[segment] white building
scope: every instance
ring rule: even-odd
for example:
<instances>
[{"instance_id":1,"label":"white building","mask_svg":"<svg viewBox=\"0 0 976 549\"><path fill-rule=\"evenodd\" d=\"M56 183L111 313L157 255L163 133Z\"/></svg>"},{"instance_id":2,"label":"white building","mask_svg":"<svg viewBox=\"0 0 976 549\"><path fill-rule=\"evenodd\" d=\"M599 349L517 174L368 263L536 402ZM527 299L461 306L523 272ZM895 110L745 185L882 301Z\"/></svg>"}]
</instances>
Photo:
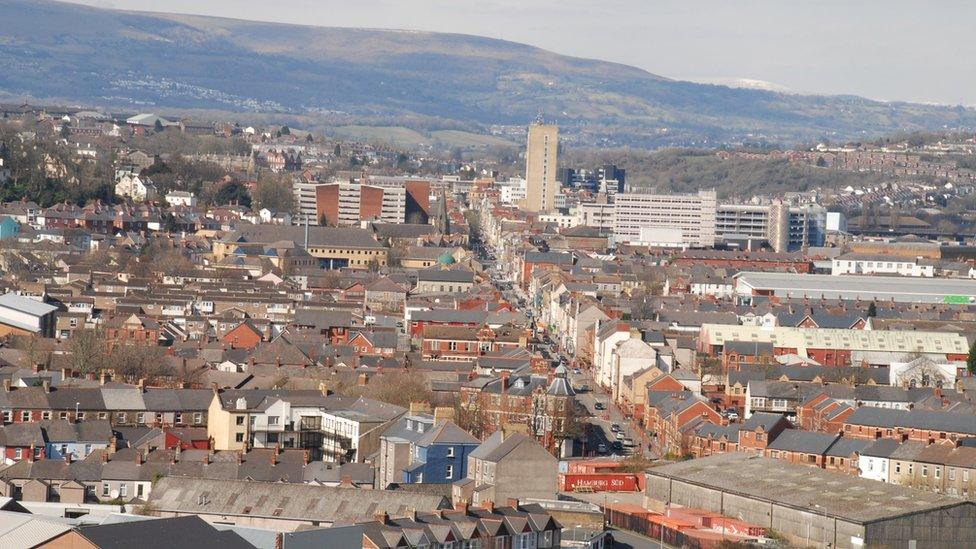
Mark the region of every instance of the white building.
<instances>
[{"instance_id":1,"label":"white building","mask_svg":"<svg viewBox=\"0 0 976 549\"><path fill-rule=\"evenodd\" d=\"M577 208L576 213L578 220L577 225L592 227L607 228L613 228L615 216L615 204L609 203L581 203Z\"/></svg>"},{"instance_id":2,"label":"white building","mask_svg":"<svg viewBox=\"0 0 976 549\"><path fill-rule=\"evenodd\" d=\"M618 400L623 378L643 369L657 365L657 351L641 339L641 333L637 330L632 330L629 334L629 338L619 343L613 350L611 356L611 390L614 401Z\"/></svg>"},{"instance_id":3,"label":"white building","mask_svg":"<svg viewBox=\"0 0 976 549\"><path fill-rule=\"evenodd\" d=\"M571 214L549 213L543 213L539 215L539 221L546 223L552 223L561 228L571 228L577 226L578 222L578 216Z\"/></svg>"},{"instance_id":4,"label":"white building","mask_svg":"<svg viewBox=\"0 0 976 549\"><path fill-rule=\"evenodd\" d=\"M506 181L495 183L500 191L499 200L505 204L516 204L521 201L525 200L527 192L527 183L525 179L521 177L513 177Z\"/></svg>"},{"instance_id":5,"label":"white building","mask_svg":"<svg viewBox=\"0 0 976 549\"><path fill-rule=\"evenodd\" d=\"M716 239L716 191L700 191L696 194L674 194L618 193L615 198L614 234L616 243L632 243L646 245L713 247Z\"/></svg>"},{"instance_id":6,"label":"white building","mask_svg":"<svg viewBox=\"0 0 976 549\"><path fill-rule=\"evenodd\" d=\"M172 206L176 206L195 207L197 204L197 198L194 193L185 191L172 191L165 196L165 201Z\"/></svg>"},{"instance_id":7,"label":"white building","mask_svg":"<svg viewBox=\"0 0 976 549\"><path fill-rule=\"evenodd\" d=\"M155 199L157 194L155 186L149 178L145 178L136 174L126 173L119 177L115 187L115 195L127 198L135 202L141 202Z\"/></svg>"},{"instance_id":8,"label":"white building","mask_svg":"<svg viewBox=\"0 0 976 549\"><path fill-rule=\"evenodd\" d=\"M831 275L871 275L875 274L892 275L911 277L933 277L935 273L935 263L921 258L910 259L896 256L884 255L848 253L833 259L831 265Z\"/></svg>"}]
</instances>

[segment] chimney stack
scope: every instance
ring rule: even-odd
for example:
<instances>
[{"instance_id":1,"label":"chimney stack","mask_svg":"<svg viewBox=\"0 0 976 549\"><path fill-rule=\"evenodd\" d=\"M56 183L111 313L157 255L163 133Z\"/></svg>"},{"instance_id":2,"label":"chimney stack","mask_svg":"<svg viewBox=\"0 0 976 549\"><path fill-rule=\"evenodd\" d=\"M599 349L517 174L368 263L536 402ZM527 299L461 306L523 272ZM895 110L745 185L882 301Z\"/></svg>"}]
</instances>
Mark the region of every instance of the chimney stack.
<instances>
[{"instance_id":1,"label":"chimney stack","mask_svg":"<svg viewBox=\"0 0 976 549\"><path fill-rule=\"evenodd\" d=\"M135 462L138 466L143 464L143 454L141 449L137 449L135 455Z\"/></svg>"},{"instance_id":2,"label":"chimney stack","mask_svg":"<svg viewBox=\"0 0 976 549\"><path fill-rule=\"evenodd\" d=\"M3 384L4 392L10 392L12 383L11 379L7 378L3 380Z\"/></svg>"},{"instance_id":3,"label":"chimney stack","mask_svg":"<svg viewBox=\"0 0 976 549\"><path fill-rule=\"evenodd\" d=\"M100 385L105 385L107 381L107 373L103 371L103 372L100 373L99 380Z\"/></svg>"},{"instance_id":4,"label":"chimney stack","mask_svg":"<svg viewBox=\"0 0 976 549\"><path fill-rule=\"evenodd\" d=\"M387 512L385 511L381 513L374 514L374 519L382 524L387 524L389 520L389 516Z\"/></svg>"},{"instance_id":5,"label":"chimney stack","mask_svg":"<svg viewBox=\"0 0 976 549\"><path fill-rule=\"evenodd\" d=\"M144 392L145 390L145 378L140 378L137 383L137 388L140 392Z\"/></svg>"},{"instance_id":6,"label":"chimney stack","mask_svg":"<svg viewBox=\"0 0 976 549\"><path fill-rule=\"evenodd\" d=\"M50 384L50 380L46 379L42 381L42 385L44 393L50 393L50 388L51 390Z\"/></svg>"}]
</instances>

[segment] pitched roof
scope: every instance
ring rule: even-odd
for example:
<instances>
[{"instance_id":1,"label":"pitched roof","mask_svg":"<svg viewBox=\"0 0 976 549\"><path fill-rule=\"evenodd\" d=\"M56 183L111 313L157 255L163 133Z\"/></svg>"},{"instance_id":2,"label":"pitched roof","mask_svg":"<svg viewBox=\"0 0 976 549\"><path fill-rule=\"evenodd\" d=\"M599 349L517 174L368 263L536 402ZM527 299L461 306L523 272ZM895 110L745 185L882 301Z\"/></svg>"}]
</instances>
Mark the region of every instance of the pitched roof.
<instances>
[{"instance_id":1,"label":"pitched roof","mask_svg":"<svg viewBox=\"0 0 976 549\"><path fill-rule=\"evenodd\" d=\"M162 549L179 548L184 549L214 547L225 549L254 549L252 545L232 531L220 531L199 517L190 516L146 520L89 526L83 526L77 529L78 533L97 547L104 549L125 548L132 547L134 541L138 539L138 546L143 549Z\"/></svg>"}]
</instances>

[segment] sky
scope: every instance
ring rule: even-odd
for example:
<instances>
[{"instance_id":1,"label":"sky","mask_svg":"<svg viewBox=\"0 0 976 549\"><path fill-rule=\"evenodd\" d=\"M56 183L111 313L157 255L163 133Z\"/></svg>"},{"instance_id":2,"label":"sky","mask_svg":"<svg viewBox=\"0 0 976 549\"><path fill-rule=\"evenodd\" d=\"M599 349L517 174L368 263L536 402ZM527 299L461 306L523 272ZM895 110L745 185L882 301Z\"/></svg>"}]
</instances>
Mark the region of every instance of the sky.
<instances>
[{"instance_id":1,"label":"sky","mask_svg":"<svg viewBox=\"0 0 976 549\"><path fill-rule=\"evenodd\" d=\"M756 81L778 89L802 93L859 95L875 99L976 106L976 45L971 24L976 20L976 2L961 0L806 0L356 0L74 0L78 3L111 8L201 14L254 20L330 26L405 29L463 33L522 42L564 54L629 64L669 78L717 83Z\"/></svg>"}]
</instances>

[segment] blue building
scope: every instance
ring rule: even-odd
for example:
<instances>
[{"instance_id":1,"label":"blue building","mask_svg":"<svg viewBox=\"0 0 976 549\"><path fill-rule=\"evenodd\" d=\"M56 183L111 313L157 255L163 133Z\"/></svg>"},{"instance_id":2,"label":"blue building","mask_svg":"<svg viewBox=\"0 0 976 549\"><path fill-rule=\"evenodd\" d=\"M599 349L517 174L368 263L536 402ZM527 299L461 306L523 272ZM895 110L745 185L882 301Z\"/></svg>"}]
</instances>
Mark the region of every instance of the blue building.
<instances>
[{"instance_id":1,"label":"blue building","mask_svg":"<svg viewBox=\"0 0 976 549\"><path fill-rule=\"evenodd\" d=\"M467 476L467 460L469 453L479 446L481 441L449 420L437 425L411 444L411 462L403 471L403 483L452 483Z\"/></svg>"}]
</instances>

